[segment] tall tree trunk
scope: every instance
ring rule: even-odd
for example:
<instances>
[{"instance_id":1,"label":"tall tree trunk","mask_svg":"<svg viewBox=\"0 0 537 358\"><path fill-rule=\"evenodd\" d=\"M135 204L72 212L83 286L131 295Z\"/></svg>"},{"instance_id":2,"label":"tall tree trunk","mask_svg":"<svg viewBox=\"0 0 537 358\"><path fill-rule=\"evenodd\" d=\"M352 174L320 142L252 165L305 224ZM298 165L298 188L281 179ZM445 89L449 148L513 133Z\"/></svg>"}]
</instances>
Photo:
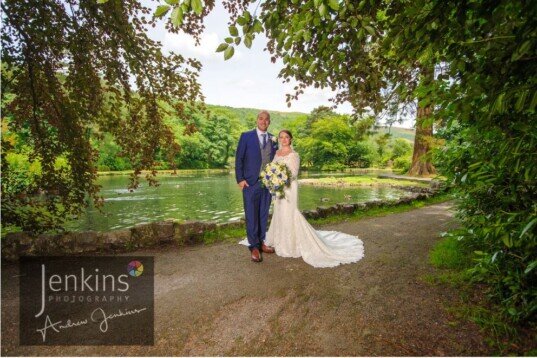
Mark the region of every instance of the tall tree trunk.
<instances>
[{"instance_id":1,"label":"tall tree trunk","mask_svg":"<svg viewBox=\"0 0 537 358\"><path fill-rule=\"evenodd\" d=\"M416 129L412 162L410 169L407 174L413 176L426 176L437 173L427 154L431 148L431 141L433 133L433 127L431 119L432 109L431 105L421 106L419 104L421 98L418 98L418 105L416 123ZM434 68L422 67L422 80L424 84L431 83L434 79Z\"/></svg>"},{"instance_id":2,"label":"tall tree trunk","mask_svg":"<svg viewBox=\"0 0 537 358\"><path fill-rule=\"evenodd\" d=\"M436 170L430 161L426 156L431 148L430 143L433 133L432 123L429 125L425 125L424 121L430 117L431 113L431 106L429 105L423 107L418 106L416 125L416 129L413 153L411 168L407 174L413 176L425 176L436 173Z\"/></svg>"}]
</instances>

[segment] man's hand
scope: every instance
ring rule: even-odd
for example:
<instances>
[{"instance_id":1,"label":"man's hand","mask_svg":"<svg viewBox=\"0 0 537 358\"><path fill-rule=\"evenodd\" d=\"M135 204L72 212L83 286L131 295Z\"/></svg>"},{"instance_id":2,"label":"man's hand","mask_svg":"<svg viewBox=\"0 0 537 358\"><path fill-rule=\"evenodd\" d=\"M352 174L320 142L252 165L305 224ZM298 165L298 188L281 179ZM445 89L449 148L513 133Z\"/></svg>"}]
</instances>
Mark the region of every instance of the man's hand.
<instances>
[{"instance_id":1,"label":"man's hand","mask_svg":"<svg viewBox=\"0 0 537 358\"><path fill-rule=\"evenodd\" d=\"M242 191L245 187L248 187L249 186L246 180L244 180L238 183L238 184Z\"/></svg>"}]
</instances>

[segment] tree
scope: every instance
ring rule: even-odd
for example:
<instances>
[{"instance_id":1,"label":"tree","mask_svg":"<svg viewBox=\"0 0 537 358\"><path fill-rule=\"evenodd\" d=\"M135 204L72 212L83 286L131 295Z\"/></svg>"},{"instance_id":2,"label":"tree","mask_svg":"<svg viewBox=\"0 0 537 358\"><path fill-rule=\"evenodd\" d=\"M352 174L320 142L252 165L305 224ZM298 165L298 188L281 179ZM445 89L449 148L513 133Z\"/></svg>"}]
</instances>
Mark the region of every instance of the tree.
<instances>
[{"instance_id":1,"label":"tree","mask_svg":"<svg viewBox=\"0 0 537 358\"><path fill-rule=\"evenodd\" d=\"M303 161L311 163L315 167L319 168L323 170L340 169L344 167L347 161L348 148L353 142L354 133L352 128L343 116L327 117L319 119L313 123L311 130L311 135L300 141L299 149L303 154Z\"/></svg>"},{"instance_id":2,"label":"tree","mask_svg":"<svg viewBox=\"0 0 537 358\"><path fill-rule=\"evenodd\" d=\"M225 167L230 156L231 152L231 147L233 142L231 134L231 126L229 118L221 115L212 115L206 123L201 130L202 134L208 139L207 154L207 161L211 167Z\"/></svg>"},{"instance_id":3,"label":"tree","mask_svg":"<svg viewBox=\"0 0 537 358\"><path fill-rule=\"evenodd\" d=\"M239 44L242 37L247 48L258 32L264 31L269 40L267 47L274 61L280 57L285 65L279 74L285 81L298 80L294 95L288 95L288 102L302 94L305 87L328 87L338 92L333 102L349 101L357 112L373 111L377 113L417 102L416 152L428 150L433 123L457 129L456 141L450 141L439 155L445 162L446 174L459 190L458 215L464 227L455 233L459 241L475 252L475 267L470 271L474 278L490 284L489 296L502 305L505 316L516 322L534 321L537 310L537 231L536 190L537 166L535 162L537 123L537 7L534 2L521 0L479 1L466 2L429 0L407 1L380 1L266 0L260 6L260 14L252 17L246 9L235 20L242 26L243 36L239 36L236 27L231 35L234 43ZM426 161L420 162L415 158L411 172L426 174L434 170ZM228 43L225 58L233 54Z\"/></svg>"},{"instance_id":4,"label":"tree","mask_svg":"<svg viewBox=\"0 0 537 358\"><path fill-rule=\"evenodd\" d=\"M26 131L31 149L30 160L40 162L41 174L27 187L18 192L13 191L10 169L4 154L11 149L10 144L2 138L2 194L3 225L16 225L31 231L41 231L59 227L62 220L80 214L86 202L84 196L89 195L97 205L103 204L96 183L96 151L90 143L91 135L100 136L105 132L111 133L122 150L122 155L130 159L134 170L130 187L136 187L140 170L153 168L155 154L159 147L169 148L171 154L179 150L172 133L162 120L163 113L157 104L157 100L175 100L174 110L184 119L184 102L194 104L203 100L197 78L201 65L198 61L173 54L163 55L159 44L146 36L146 26L154 25L154 20L148 15L151 11L135 0L111 0L103 5L94 0L32 0L26 1L6 0L1 4L4 20L2 35L2 95L3 115L9 118L9 129L15 132ZM59 157L65 158L67 165L59 167L54 165ZM185 24L187 31L196 34L197 30ZM154 185L154 172L146 177ZM13 96L12 101L5 101L7 93Z\"/></svg>"},{"instance_id":5,"label":"tree","mask_svg":"<svg viewBox=\"0 0 537 358\"><path fill-rule=\"evenodd\" d=\"M394 7L398 7L399 3L363 0L358 2L349 1L295 0L273 0L261 2L259 15L251 15L244 5L242 14L235 14L236 23L230 27L230 37L217 50L225 50L224 59L233 56L232 47L243 42L247 46L257 33L264 29L269 40L267 46L274 63L278 57L283 60L284 66L278 75L288 82L292 79L298 81L294 94L287 94L288 106L309 86L324 88L328 87L338 93L332 101L337 104L347 101L354 107L356 117L372 113L379 117L385 112L392 113L403 105L408 106L417 101L420 108L423 97L418 97L417 90L422 87L428 85L430 69L436 65L436 58L420 56L410 61L399 61L397 54L397 44L390 44L391 39L384 35L399 25L391 21L387 14ZM435 172L428 154L432 145L432 122L425 119L424 114L430 115L431 107L417 110L416 137L412 169L409 174L416 175L427 175ZM236 24L242 26L243 35L240 37Z\"/></svg>"}]
</instances>

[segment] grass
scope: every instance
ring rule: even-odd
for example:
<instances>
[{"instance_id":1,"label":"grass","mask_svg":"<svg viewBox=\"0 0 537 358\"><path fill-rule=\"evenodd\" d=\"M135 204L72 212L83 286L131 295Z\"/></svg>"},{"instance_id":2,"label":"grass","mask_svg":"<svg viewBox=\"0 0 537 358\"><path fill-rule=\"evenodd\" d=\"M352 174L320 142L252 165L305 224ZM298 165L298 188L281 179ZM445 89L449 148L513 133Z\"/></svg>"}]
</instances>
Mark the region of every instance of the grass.
<instances>
[{"instance_id":1,"label":"grass","mask_svg":"<svg viewBox=\"0 0 537 358\"><path fill-rule=\"evenodd\" d=\"M442 193L426 199L415 200L407 204L400 204L396 206L390 206L374 208L370 208L365 210L357 210L350 214L340 214L329 216L325 218L308 219L309 224L324 225L336 223L344 221L357 221L363 218L370 217L376 217L388 215L390 214L403 212L423 207L429 205L448 201L453 199L452 193L446 192L448 193Z\"/></svg>"},{"instance_id":2,"label":"grass","mask_svg":"<svg viewBox=\"0 0 537 358\"><path fill-rule=\"evenodd\" d=\"M335 223L343 221L357 221L365 217L382 216L411 210L436 203L447 201L452 199L452 196L448 193L443 193L427 199L420 200L416 200L408 204L403 204L396 206L375 208L371 208L363 211L356 211L351 214L339 214L330 216L325 218L313 219L308 219L308 222L315 225L323 225ZM218 242L233 242L237 239L245 236L245 228L219 228L212 231L205 231L201 241L205 244L210 244Z\"/></svg>"},{"instance_id":3,"label":"grass","mask_svg":"<svg viewBox=\"0 0 537 358\"><path fill-rule=\"evenodd\" d=\"M486 343L495 350L498 355L534 355L535 350L527 350L523 347L531 345L526 334L521 335L520 328L516 327L500 314L501 310L484 297L485 287L472 282L468 269L473 266L473 251L463 246L455 237L447 236L433 247L429 254L429 263L438 269L434 274L425 275L421 278L426 282L433 285L446 285L458 290L460 302L445 304L446 311L450 313L459 321L464 320L476 323L482 330L486 337ZM458 325L455 321L452 325Z\"/></svg>"},{"instance_id":4,"label":"grass","mask_svg":"<svg viewBox=\"0 0 537 358\"><path fill-rule=\"evenodd\" d=\"M310 185L317 186L315 185L324 186L335 186L339 185L344 186L364 186L387 185L409 186L429 187L429 183L415 181L394 179L390 178L379 178L375 176L361 175L360 176L340 177L333 177L309 179L304 179L300 180L300 184Z\"/></svg>"},{"instance_id":5,"label":"grass","mask_svg":"<svg viewBox=\"0 0 537 358\"><path fill-rule=\"evenodd\" d=\"M463 249L458 241L453 237L447 237L447 238L437 243L429 255L429 262L434 266L438 268L445 269L463 270L469 267L470 258L470 254Z\"/></svg>"},{"instance_id":6,"label":"grass","mask_svg":"<svg viewBox=\"0 0 537 358\"><path fill-rule=\"evenodd\" d=\"M205 231L203 235L202 240L204 244L210 244L218 242L235 242L237 238L244 237L245 235L245 228L220 228L210 231Z\"/></svg>"}]
</instances>

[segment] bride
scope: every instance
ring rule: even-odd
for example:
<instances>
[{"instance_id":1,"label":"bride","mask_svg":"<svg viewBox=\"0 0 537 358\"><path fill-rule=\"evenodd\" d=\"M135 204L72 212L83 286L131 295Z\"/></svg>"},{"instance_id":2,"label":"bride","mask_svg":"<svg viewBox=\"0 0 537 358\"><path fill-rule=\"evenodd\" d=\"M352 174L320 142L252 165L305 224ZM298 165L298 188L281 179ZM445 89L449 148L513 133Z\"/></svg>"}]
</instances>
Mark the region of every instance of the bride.
<instances>
[{"instance_id":1,"label":"bride","mask_svg":"<svg viewBox=\"0 0 537 358\"><path fill-rule=\"evenodd\" d=\"M298 208L298 184L297 179L300 162L299 154L294 151L291 145L292 141L292 133L287 130L281 130L278 137L282 148L276 152L273 162L282 162L287 165L292 174L291 185L284 190L285 198L275 198L272 219L266 237L265 244L274 247L276 254L283 257L302 257L305 262L315 267L332 267L340 264L356 262L365 256L363 242L355 236L333 231L323 231L315 230L307 221ZM239 243L248 245L247 238Z\"/></svg>"}]
</instances>

